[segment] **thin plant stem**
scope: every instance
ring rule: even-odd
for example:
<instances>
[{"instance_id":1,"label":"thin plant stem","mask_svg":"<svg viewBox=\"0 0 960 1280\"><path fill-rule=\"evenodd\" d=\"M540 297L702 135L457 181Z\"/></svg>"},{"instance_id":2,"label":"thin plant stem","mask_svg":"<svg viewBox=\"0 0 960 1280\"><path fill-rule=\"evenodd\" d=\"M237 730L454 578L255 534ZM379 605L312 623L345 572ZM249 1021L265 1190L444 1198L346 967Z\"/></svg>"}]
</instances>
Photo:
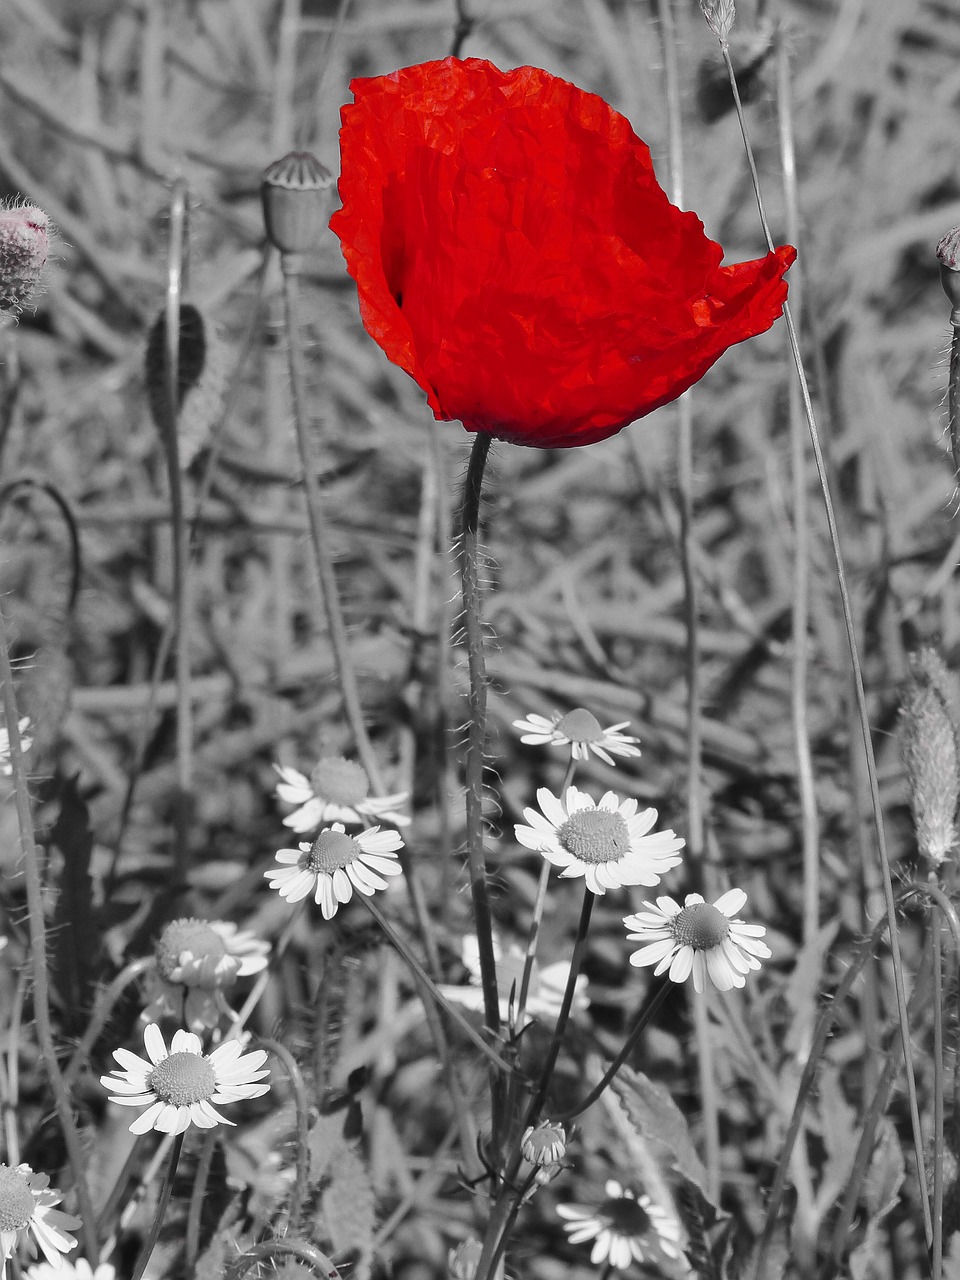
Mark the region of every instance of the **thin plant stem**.
<instances>
[{"instance_id":1,"label":"thin plant stem","mask_svg":"<svg viewBox=\"0 0 960 1280\"><path fill-rule=\"evenodd\" d=\"M450 52L450 56L457 58L461 57L463 46L468 37L472 34L477 20L470 12L467 6L467 0L454 0L456 18L453 37Z\"/></svg>"},{"instance_id":2,"label":"thin plant stem","mask_svg":"<svg viewBox=\"0 0 960 1280\"><path fill-rule=\"evenodd\" d=\"M410 947L397 930L383 915L372 900L365 895L358 895L359 899L377 922L389 940L406 962L419 982L432 998L456 1023L488 1061L494 1069L507 1075L512 1074L513 1069L477 1032L455 1006L445 998Z\"/></svg>"},{"instance_id":3,"label":"thin plant stem","mask_svg":"<svg viewBox=\"0 0 960 1280\"><path fill-rule=\"evenodd\" d=\"M960 309L956 308L951 313L950 320L952 331L949 366L947 399L948 417L948 429L954 466L955 480L960 484Z\"/></svg>"},{"instance_id":4,"label":"thin plant stem","mask_svg":"<svg viewBox=\"0 0 960 1280\"><path fill-rule=\"evenodd\" d=\"M57 1057L51 1018L42 881L27 784L5 617L0 606L0 694L7 731L27 897L31 960L34 989L34 1013L40 1051L60 1121L68 1159L74 1179L82 1226L84 1252L91 1263L95 1264L98 1256L95 1215L86 1178L81 1142L68 1091L65 1086Z\"/></svg>"},{"instance_id":5,"label":"thin plant stem","mask_svg":"<svg viewBox=\"0 0 960 1280\"><path fill-rule=\"evenodd\" d=\"M259 974L255 983L233 1021L224 1039L238 1038L266 988L294 933L309 899L303 899L297 905L283 929L271 953L268 965Z\"/></svg>"},{"instance_id":6,"label":"thin plant stem","mask_svg":"<svg viewBox=\"0 0 960 1280\"><path fill-rule=\"evenodd\" d=\"M98 1222L98 1235L105 1237L111 1226L115 1216L119 1211L126 1189L141 1158L140 1145L135 1139L131 1145L120 1171L114 1180L113 1185L107 1198L100 1211ZM111 1253L115 1244L115 1237L107 1238L101 1256L106 1257Z\"/></svg>"},{"instance_id":7,"label":"thin plant stem","mask_svg":"<svg viewBox=\"0 0 960 1280\"><path fill-rule=\"evenodd\" d=\"M283 1256L292 1257L310 1267L324 1280L341 1280L340 1274L333 1262L314 1245L300 1240L272 1240L255 1245L245 1251L231 1263L224 1274L224 1280L240 1280L258 1263L275 1256Z\"/></svg>"},{"instance_id":8,"label":"thin plant stem","mask_svg":"<svg viewBox=\"0 0 960 1280\"><path fill-rule=\"evenodd\" d=\"M82 1067L86 1063L118 1000L129 985L145 972L154 967L156 962L152 955L129 962L100 995L92 1012L82 1038L63 1073L64 1086L68 1088L73 1084Z\"/></svg>"},{"instance_id":9,"label":"thin plant stem","mask_svg":"<svg viewBox=\"0 0 960 1280\"><path fill-rule=\"evenodd\" d=\"M303 483L316 568L320 583L344 706L361 762L377 795L385 792L376 756L365 726L355 673L349 655L349 644L340 601L335 571L329 549L329 540L313 458L307 415L306 375L302 336L299 279L301 263L299 255L281 254L283 275L288 354L295 426L301 460Z\"/></svg>"},{"instance_id":10,"label":"thin plant stem","mask_svg":"<svg viewBox=\"0 0 960 1280\"><path fill-rule=\"evenodd\" d=\"M214 1154L219 1137L217 1130L207 1131L204 1135L189 1202L185 1236L185 1262L188 1275L192 1274L199 1255L199 1237L203 1205L206 1194Z\"/></svg>"},{"instance_id":11,"label":"thin plant stem","mask_svg":"<svg viewBox=\"0 0 960 1280\"><path fill-rule=\"evenodd\" d=\"M131 1280L141 1280L154 1250L165 1218L172 1192L174 1180L184 1140L184 1133L177 1133L173 1139L168 1166L161 1189L151 1229L143 1245L132 1274Z\"/></svg>"},{"instance_id":12,"label":"thin plant stem","mask_svg":"<svg viewBox=\"0 0 960 1280\"><path fill-rule=\"evenodd\" d=\"M923 1140L916 1086L916 1077L910 1033L902 958L897 927L895 900L884 826L880 791L859 651L839 537L838 527L815 415L798 338L789 303L784 301L782 311L799 380L803 404L818 474L838 581L844 627L848 644L856 698L856 704L866 762L872 808L888 923L900 1033L905 1062L905 1075L915 1155L919 1171L925 1168ZM770 253L775 249L765 212L758 173L747 129L735 73L727 42L721 39L720 46L731 87L765 240ZM919 1182L925 1237L928 1247L932 1244L932 1220L927 1186L921 1175Z\"/></svg>"},{"instance_id":13,"label":"thin plant stem","mask_svg":"<svg viewBox=\"0 0 960 1280\"><path fill-rule=\"evenodd\" d=\"M932 967L932 1001L934 1094L933 1119L933 1194L932 1217L933 1236L932 1245L932 1275L938 1278L942 1275L943 1249L943 1172L944 1108L943 971L941 944L941 919L939 911L934 907L931 920L930 947Z\"/></svg>"},{"instance_id":14,"label":"thin plant stem","mask_svg":"<svg viewBox=\"0 0 960 1280\"><path fill-rule=\"evenodd\" d=\"M638 1044L642 1034L665 1001L673 985L665 976L658 989L640 1012L621 1049L608 1066L600 1080L586 1096L573 1108L557 1117L557 1122L566 1125L590 1108L601 1096L613 1081L620 1069L629 1058Z\"/></svg>"},{"instance_id":15,"label":"thin plant stem","mask_svg":"<svg viewBox=\"0 0 960 1280\"><path fill-rule=\"evenodd\" d=\"M16 1121L16 1107L11 1094L10 1083L2 1055L0 1055L0 1106L3 1116L4 1150L4 1162L10 1167L16 1167L20 1162L19 1136Z\"/></svg>"},{"instance_id":16,"label":"thin plant stem","mask_svg":"<svg viewBox=\"0 0 960 1280\"><path fill-rule=\"evenodd\" d=\"M296 1150L295 1177L288 1209L288 1220L295 1231L299 1229L304 1196L307 1186L309 1163L309 1103L303 1075L293 1055L278 1041L272 1038L260 1038L259 1047L273 1053L283 1065L294 1095L296 1119Z\"/></svg>"},{"instance_id":17,"label":"thin plant stem","mask_svg":"<svg viewBox=\"0 0 960 1280\"><path fill-rule=\"evenodd\" d=\"M192 810L193 738L189 649L190 633L190 566L188 534L185 517L178 437L180 327L181 305L186 273L187 213L186 186L182 179L176 179L171 197L164 342L164 448L170 493L173 548L176 637L175 666L177 696L176 739L177 790L175 818L176 825L174 859L175 887L183 884L188 866Z\"/></svg>"}]
</instances>

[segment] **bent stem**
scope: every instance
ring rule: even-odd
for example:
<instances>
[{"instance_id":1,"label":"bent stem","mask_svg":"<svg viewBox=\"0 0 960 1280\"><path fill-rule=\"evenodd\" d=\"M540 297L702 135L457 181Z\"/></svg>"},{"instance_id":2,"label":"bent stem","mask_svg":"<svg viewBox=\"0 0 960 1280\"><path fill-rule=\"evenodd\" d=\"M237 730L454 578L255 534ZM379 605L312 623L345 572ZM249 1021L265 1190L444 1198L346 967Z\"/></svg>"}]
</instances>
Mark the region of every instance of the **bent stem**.
<instances>
[{"instance_id":1,"label":"bent stem","mask_svg":"<svg viewBox=\"0 0 960 1280\"><path fill-rule=\"evenodd\" d=\"M341 1280L340 1274L333 1262L314 1245L301 1241L273 1240L256 1245L240 1254L224 1273L225 1280L240 1280L255 1265L264 1260L276 1255L293 1257L310 1267L324 1280Z\"/></svg>"},{"instance_id":2,"label":"bent stem","mask_svg":"<svg viewBox=\"0 0 960 1280\"><path fill-rule=\"evenodd\" d=\"M274 1054L283 1065L294 1095L297 1128L295 1177L287 1217L295 1231L299 1228L304 1193L307 1187L309 1152L309 1104L303 1075L293 1055L278 1041L272 1038L260 1038L259 1046Z\"/></svg>"},{"instance_id":3,"label":"bent stem","mask_svg":"<svg viewBox=\"0 0 960 1280\"><path fill-rule=\"evenodd\" d=\"M932 1247L933 1231L928 1189L922 1171L925 1167L924 1152L902 959L897 928L895 899L884 827L877 770L859 652L839 537L838 527L815 415L796 330L789 303L784 301L782 311L796 368L822 495L839 588L844 628L850 655L858 717L865 757L889 931L900 1036L904 1054L906 1082L915 1155L920 1173L918 1179L927 1247ZM764 208L758 173L747 129L735 73L727 42L721 39L720 46L733 96L763 232L769 252L775 250Z\"/></svg>"},{"instance_id":4,"label":"bent stem","mask_svg":"<svg viewBox=\"0 0 960 1280\"><path fill-rule=\"evenodd\" d=\"M95 1215L86 1178L80 1137L69 1096L58 1062L51 1018L41 872L29 800L5 617L0 607L0 694L9 740L9 747L27 896L34 994L33 1005L40 1051L61 1125L69 1163L73 1174L82 1224L84 1252L91 1263L96 1263L98 1256Z\"/></svg>"},{"instance_id":5,"label":"bent stem","mask_svg":"<svg viewBox=\"0 0 960 1280\"><path fill-rule=\"evenodd\" d=\"M299 255L286 253L281 256L289 366L295 425L300 455L305 497L317 572L320 583L344 706L360 759L375 794L384 794L384 788L375 754L365 726L354 669L350 660L347 634L340 602L336 576L329 549L329 538L323 514L307 421L305 362L301 337L299 279L301 259Z\"/></svg>"},{"instance_id":6,"label":"bent stem","mask_svg":"<svg viewBox=\"0 0 960 1280\"><path fill-rule=\"evenodd\" d=\"M157 1242L164 1221L171 1197L174 1179L178 1165L184 1139L184 1133L175 1134L172 1146L168 1165L160 1193L156 1211L150 1232L144 1244L135 1266L131 1280L141 1280Z\"/></svg>"}]
</instances>

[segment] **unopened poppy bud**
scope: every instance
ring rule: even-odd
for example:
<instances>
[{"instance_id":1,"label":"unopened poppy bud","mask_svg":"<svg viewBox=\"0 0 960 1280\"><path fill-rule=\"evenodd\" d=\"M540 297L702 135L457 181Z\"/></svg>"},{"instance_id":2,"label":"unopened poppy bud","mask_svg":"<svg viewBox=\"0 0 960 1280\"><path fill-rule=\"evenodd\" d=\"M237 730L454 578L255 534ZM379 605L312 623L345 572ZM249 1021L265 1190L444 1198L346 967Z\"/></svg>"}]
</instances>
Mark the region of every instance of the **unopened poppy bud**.
<instances>
[{"instance_id":1,"label":"unopened poppy bud","mask_svg":"<svg viewBox=\"0 0 960 1280\"><path fill-rule=\"evenodd\" d=\"M177 408L178 460L181 468L185 470L208 441L223 408L228 376L228 352L211 321L192 303L183 303L180 307L180 323L177 374ZM146 385L151 416L163 437L167 411L165 378L166 314L161 312L150 329L145 360Z\"/></svg>"},{"instance_id":2,"label":"unopened poppy bud","mask_svg":"<svg viewBox=\"0 0 960 1280\"><path fill-rule=\"evenodd\" d=\"M283 253L305 253L314 250L326 227L328 215L328 193L333 183L332 173L310 152L291 152L266 168L260 185L266 233L272 244Z\"/></svg>"},{"instance_id":3,"label":"unopened poppy bud","mask_svg":"<svg viewBox=\"0 0 960 1280\"><path fill-rule=\"evenodd\" d=\"M940 266L940 275L942 286L953 308L951 323L960 328L960 226L946 234L939 242L936 253Z\"/></svg>"},{"instance_id":4,"label":"unopened poppy bud","mask_svg":"<svg viewBox=\"0 0 960 1280\"><path fill-rule=\"evenodd\" d=\"M955 848L958 841L955 820L960 799L960 743L954 711L954 693L950 674L939 656L931 648L912 655L912 677L901 704L903 727L903 757L907 775L908 793L920 852L939 866Z\"/></svg>"},{"instance_id":5,"label":"unopened poppy bud","mask_svg":"<svg viewBox=\"0 0 960 1280\"><path fill-rule=\"evenodd\" d=\"M41 273L47 259L49 243L49 221L46 214L34 205L0 205L0 311L13 311L25 303L39 284Z\"/></svg>"},{"instance_id":6,"label":"unopened poppy bud","mask_svg":"<svg viewBox=\"0 0 960 1280\"><path fill-rule=\"evenodd\" d=\"M565 1154L567 1138L563 1125L544 1121L534 1127L528 1127L522 1136L521 1149L523 1157L529 1164L541 1167L551 1165L560 1161Z\"/></svg>"},{"instance_id":7,"label":"unopened poppy bud","mask_svg":"<svg viewBox=\"0 0 960 1280\"><path fill-rule=\"evenodd\" d=\"M726 42L733 25L735 17L735 7L734 0L699 0L701 10L710 29L721 42Z\"/></svg>"}]
</instances>

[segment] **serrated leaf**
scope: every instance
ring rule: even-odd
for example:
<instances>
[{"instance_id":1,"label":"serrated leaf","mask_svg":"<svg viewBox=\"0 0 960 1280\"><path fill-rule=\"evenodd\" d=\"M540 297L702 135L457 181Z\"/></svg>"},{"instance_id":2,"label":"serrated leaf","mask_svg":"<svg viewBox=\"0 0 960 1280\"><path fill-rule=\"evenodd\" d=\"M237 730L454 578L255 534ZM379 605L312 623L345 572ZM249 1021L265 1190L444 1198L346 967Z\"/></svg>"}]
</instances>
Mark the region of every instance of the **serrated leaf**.
<instances>
[{"instance_id":1,"label":"serrated leaf","mask_svg":"<svg viewBox=\"0 0 960 1280\"><path fill-rule=\"evenodd\" d=\"M612 1085L630 1121L667 1168L679 1174L689 1183L696 1187L706 1204L716 1210L707 1188L707 1175L694 1146L686 1120L665 1087L652 1081L642 1073L625 1067L619 1072Z\"/></svg>"}]
</instances>

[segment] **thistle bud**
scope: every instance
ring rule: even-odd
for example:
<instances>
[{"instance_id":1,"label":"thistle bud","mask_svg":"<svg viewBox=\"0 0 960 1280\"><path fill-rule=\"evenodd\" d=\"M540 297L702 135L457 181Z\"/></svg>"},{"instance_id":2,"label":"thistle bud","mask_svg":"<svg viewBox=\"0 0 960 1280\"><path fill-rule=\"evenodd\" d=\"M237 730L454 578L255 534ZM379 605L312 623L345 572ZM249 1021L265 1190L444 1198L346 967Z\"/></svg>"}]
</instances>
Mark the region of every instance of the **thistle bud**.
<instances>
[{"instance_id":1,"label":"thistle bud","mask_svg":"<svg viewBox=\"0 0 960 1280\"><path fill-rule=\"evenodd\" d=\"M735 7L734 0L699 0L701 10L711 31L722 43L726 42L733 25L735 17Z\"/></svg>"},{"instance_id":2,"label":"thistle bud","mask_svg":"<svg viewBox=\"0 0 960 1280\"><path fill-rule=\"evenodd\" d=\"M179 343L177 369L177 410L178 458L181 469L186 469L208 441L223 408L227 382L228 354L213 325L195 305L183 302L180 307ZM150 329L145 360L146 386L151 415L163 438L167 411L165 376L166 313L160 312Z\"/></svg>"},{"instance_id":3,"label":"thistle bud","mask_svg":"<svg viewBox=\"0 0 960 1280\"><path fill-rule=\"evenodd\" d=\"M940 275L942 287L953 309L951 323L960 327L960 226L947 233L939 242L936 253L940 266Z\"/></svg>"},{"instance_id":4,"label":"thistle bud","mask_svg":"<svg viewBox=\"0 0 960 1280\"><path fill-rule=\"evenodd\" d=\"M0 311L14 311L27 302L39 283L42 270L47 260L49 244L49 221L46 214L34 205L0 205Z\"/></svg>"},{"instance_id":5,"label":"thistle bud","mask_svg":"<svg viewBox=\"0 0 960 1280\"><path fill-rule=\"evenodd\" d=\"M333 174L310 152L292 152L266 167L260 184L266 234L272 244L283 253L305 253L314 250L326 227L328 216L328 193L333 183Z\"/></svg>"},{"instance_id":6,"label":"thistle bud","mask_svg":"<svg viewBox=\"0 0 960 1280\"><path fill-rule=\"evenodd\" d=\"M955 691L950 673L939 656L931 649L924 649L911 657L912 674L901 704L903 731L902 752L907 775L908 793L920 851L936 865L940 865L957 845L957 831L955 822L960 794L960 744L955 713Z\"/></svg>"}]
</instances>

